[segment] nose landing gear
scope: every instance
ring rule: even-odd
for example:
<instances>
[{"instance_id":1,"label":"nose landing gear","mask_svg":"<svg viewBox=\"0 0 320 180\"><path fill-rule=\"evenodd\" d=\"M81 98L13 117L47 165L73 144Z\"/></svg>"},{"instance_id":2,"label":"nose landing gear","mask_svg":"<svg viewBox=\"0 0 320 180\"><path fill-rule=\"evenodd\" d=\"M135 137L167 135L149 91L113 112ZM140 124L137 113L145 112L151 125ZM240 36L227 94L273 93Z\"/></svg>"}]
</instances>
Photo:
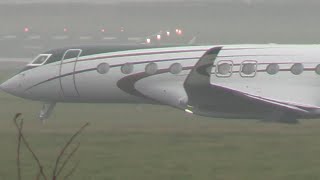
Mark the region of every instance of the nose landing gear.
<instances>
[{"instance_id":1,"label":"nose landing gear","mask_svg":"<svg viewBox=\"0 0 320 180\"><path fill-rule=\"evenodd\" d=\"M49 118L53 111L55 106L56 106L56 103L54 102L48 102L50 103L45 102L43 105L39 115L39 119L43 122Z\"/></svg>"}]
</instances>

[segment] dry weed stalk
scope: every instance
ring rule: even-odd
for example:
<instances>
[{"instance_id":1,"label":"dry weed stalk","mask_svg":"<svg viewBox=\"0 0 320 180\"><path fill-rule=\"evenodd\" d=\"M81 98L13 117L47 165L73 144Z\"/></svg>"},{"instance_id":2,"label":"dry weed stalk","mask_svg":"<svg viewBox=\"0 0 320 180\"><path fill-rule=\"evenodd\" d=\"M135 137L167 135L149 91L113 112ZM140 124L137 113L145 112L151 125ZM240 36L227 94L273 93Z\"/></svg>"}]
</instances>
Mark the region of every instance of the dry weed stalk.
<instances>
[{"instance_id":1,"label":"dry weed stalk","mask_svg":"<svg viewBox=\"0 0 320 180\"><path fill-rule=\"evenodd\" d=\"M26 146L28 150L32 155L33 158L36 162L39 169L39 172L36 177L36 180L40 180L42 178L45 180L49 179L45 172L42 164L37 156L31 147L29 143L25 137L23 133L23 125L24 119L19 117L23 116L22 115L21 113L17 113L14 118L14 123L18 131L18 136L17 157L17 172L18 180L22 180L21 173L21 161L20 157L21 151L21 147L22 143ZM87 123L81 127L67 142L62 149L56 159L55 164L52 175L51 180L57 180L68 163L78 150L80 146L79 142L72 150L69 154L66 154L66 151L72 144L76 138L76 137L80 135L89 124L90 123ZM66 180L73 175L77 168L79 163L77 163L62 179ZM64 156L66 155L66 158L61 162L63 156ZM59 165L62 164L61 166Z\"/></svg>"}]
</instances>

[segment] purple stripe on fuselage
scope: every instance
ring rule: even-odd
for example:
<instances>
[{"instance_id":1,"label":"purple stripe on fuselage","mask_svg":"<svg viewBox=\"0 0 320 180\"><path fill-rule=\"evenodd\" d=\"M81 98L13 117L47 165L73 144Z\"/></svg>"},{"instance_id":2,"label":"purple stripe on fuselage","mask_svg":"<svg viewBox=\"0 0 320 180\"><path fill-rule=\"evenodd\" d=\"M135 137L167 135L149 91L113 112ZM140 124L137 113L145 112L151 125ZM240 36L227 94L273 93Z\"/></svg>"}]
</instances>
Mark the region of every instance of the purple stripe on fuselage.
<instances>
[{"instance_id":1,"label":"purple stripe on fuselage","mask_svg":"<svg viewBox=\"0 0 320 180\"><path fill-rule=\"evenodd\" d=\"M90 68L88 69L82 70L68 73L61 75L53 77L38 83L26 89L26 91L31 89L32 88L47 82L64 77L72 75L79 74L86 72L94 71L98 68ZM166 59L151 61L144 61L131 63L134 65L140 64L160 62L175 61L193 60L196 60L200 58L198 57L193 57L189 58L180 58ZM126 63L124 63L120 64L110 65L110 68L119 67L123 66Z\"/></svg>"},{"instance_id":2,"label":"purple stripe on fuselage","mask_svg":"<svg viewBox=\"0 0 320 180\"><path fill-rule=\"evenodd\" d=\"M149 55L162 54L166 54L179 53L196 52L204 52L208 50L206 49L202 49L200 50L188 50L172 51L153 52L143 53L132 53L116 55L101 56L101 57L90 58L77 60L77 62L89 61L96 60L112 58L124 57L139 56ZM69 62L63 63L65 64L72 63L76 61L71 61Z\"/></svg>"}]
</instances>

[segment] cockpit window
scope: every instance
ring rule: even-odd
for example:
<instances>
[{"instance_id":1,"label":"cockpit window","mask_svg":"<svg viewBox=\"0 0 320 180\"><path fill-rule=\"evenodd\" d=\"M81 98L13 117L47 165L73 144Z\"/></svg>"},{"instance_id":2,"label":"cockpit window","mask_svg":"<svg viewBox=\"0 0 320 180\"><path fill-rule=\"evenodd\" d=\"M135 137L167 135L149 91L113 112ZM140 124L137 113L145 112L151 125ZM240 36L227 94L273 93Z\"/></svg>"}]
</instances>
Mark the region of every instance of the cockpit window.
<instances>
[{"instance_id":1,"label":"cockpit window","mask_svg":"<svg viewBox=\"0 0 320 180\"><path fill-rule=\"evenodd\" d=\"M37 66L42 65L50 58L51 54L41 54L37 56L29 65L33 66Z\"/></svg>"}]
</instances>

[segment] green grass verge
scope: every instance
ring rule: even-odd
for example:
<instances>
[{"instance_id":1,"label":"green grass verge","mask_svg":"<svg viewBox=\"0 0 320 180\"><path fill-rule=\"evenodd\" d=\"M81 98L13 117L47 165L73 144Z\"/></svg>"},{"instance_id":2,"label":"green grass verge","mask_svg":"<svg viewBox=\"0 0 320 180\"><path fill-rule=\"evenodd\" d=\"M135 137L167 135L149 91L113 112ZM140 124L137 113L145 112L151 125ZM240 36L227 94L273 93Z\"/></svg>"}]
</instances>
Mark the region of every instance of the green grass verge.
<instances>
[{"instance_id":1,"label":"green grass verge","mask_svg":"<svg viewBox=\"0 0 320 180\"><path fill-rule=\"evenodd\" d=\"M320 121L314 120L307 120L298 125L293 125L266 123L250 120L226 120L189 116L184 113L168 107L143 105L139 106L132 105L90 104L59 104L50 120L44 124L40 123L36 118L40 108L40 103L20 99L0 92L0 179L16 179L15 153L17 135L12 120L15 113L19 112L23 113L25 121L25 133L31 144L43 163L47 167L46 171L49 175L55 159L64 142L81 126L86 122L92 123L78 139L82 146L72 162L80 161L80 165L72 179L83 180L95 179L112 180L140 180L144 179L161 180L167 179L178 180L271 180L285 180L320 179L320 140ZM37 173L37 168L29 153L23 148L22 158L23 162L22 166L24 179L33 179ZM0 73L3 80L7 75Z\"/></svg>"}]
</instances>

